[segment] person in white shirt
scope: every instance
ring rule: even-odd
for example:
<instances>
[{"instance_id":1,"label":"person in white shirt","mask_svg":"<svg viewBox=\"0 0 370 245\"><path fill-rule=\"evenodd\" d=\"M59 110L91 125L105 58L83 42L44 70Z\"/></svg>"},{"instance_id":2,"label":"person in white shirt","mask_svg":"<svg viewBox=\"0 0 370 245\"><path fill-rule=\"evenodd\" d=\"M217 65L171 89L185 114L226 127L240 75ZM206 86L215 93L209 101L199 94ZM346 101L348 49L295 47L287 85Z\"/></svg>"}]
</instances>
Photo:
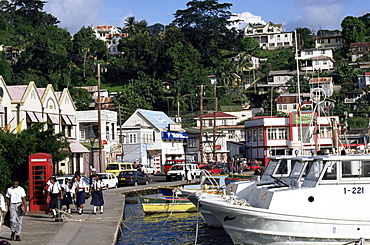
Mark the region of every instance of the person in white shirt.
<instances>
[{"instance_id":1,"label":"person in white shirt","mask_svg":"<svg viewBox=\"0 0 370 245\"><path fill-rule=\"evenodd\" d=\"M93 180L92 187L94 191L93 192L92 199L90 203L90 204L94 206L93 213L95 215L97 211L97 208L100 207L100 213L103 214L103 209L104 201L102 189L104 187L104 183L100 180L99 175L96 175L94 179Z\"/></svg>"},{"instance_id":2,"label":"person in white shirt","mask_svg":"<svg viewBox=\"0 0 370 245\"><path fill-rule=\"evenodd\" d=\"M7 201L8 206L10 214L11 234L11 236L9 240L14 240L14 235L16 241L21 241L20 236L22 225L23 216L27 211L27 203L25 198L26 196L25 192L23 188L19 186L19 182L17 178L13 178L12 181L12 187L8 188L6 193Z\"/></svg>"},{"instance_id":3,"label":"person in white shirt","mask_svg":"<svg viewBox=\"0 0 370 245\"><path fill-rule=\"evenodd\" d=\"M4 221L5 215L7 211L6 208L4 196L0 193L0 209L1 213L0 226L1 228L1 226Z\"/></svg>"},{"instance_id":4,"label":"person in white shirt","mask_svg":"<svg viewBox=\"0 0 370 245\"><path fill-rule=\"evenodd\" d=\"M76 175L76 181L74 182L74 186L76 193L76 204L79 208L79 214L81 215L83 212L83 204L85 204L85 189L87 186L85 182L82 179L80 175Z\"/></svg>"},{"instance_id":5,"label":"person in white shirt","mask_svg":"<svg viewBox=\"0 0 370 245\"><path fill-rule=\"evenodd\" d=\"M49 183L48 191L50 198L49 208L51 209L53 214L52 218L54 218L56 217L57 199L59 198L63 199L62 191L61 187L59 183L54 176L50 180L50 185Z\"/></svg>"},{"instance_id":6,"label":"person in white shirt","mask_svg":"<svg viewBox=\"0 0 370 245\"><path fill-rule=\"evenodd\" d=\"M63 200L62 205L66 205L67 210L70 215L71 212L70 205L73 204L73 199L74 188L71 181L67 178L65 178L65 183L61 185L63 192Z\"/></svg>"}]
</instances>

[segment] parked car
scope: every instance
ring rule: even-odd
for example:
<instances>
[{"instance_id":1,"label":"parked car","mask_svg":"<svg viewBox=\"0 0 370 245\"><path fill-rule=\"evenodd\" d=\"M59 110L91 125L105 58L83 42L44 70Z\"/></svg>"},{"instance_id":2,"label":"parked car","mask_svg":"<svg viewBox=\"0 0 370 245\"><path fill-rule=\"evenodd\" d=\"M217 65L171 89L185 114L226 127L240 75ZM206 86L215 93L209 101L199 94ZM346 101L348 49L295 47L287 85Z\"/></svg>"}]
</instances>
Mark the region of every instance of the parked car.
<instances>
[{"instance_id":1,"label":"parked car","mask_svg":"<svg viewBox=\"0 0 370 245\"><path fill-rule=\"evenodd\" d=\"M221 169L215 165L205 165L202 167L200 167L200 169L208 172L208 173L217 175L221 173Z\"/></svg>"},{"instance_id":2,"label":"parked car","mask_svg":"<svg viewBox=\"0 0 370 245\"><path fill-rule=\"evenodd\" d=\"M104 184L106 189L113 188L117 188L118 186L118 178L112 173L99 173L97 174Z\"/></svg>"},{"instance_id":3,"label":"parked car","mask_svg":"<svg viewBox=\"0 0 370 245\"><path fill-rule=\"evenodd\" d=\"M166 181L179 180L185 180L186 176L185 168L185 164L176 164L171 167L171 169L167 172L166 177ZM197 164L186 164L186 168L190 171L193 178L201 176L200 175L201 171L198 166Z\"/></svg>"},{"instance_id":4,"label":"parked car","mask_svg":"<svg viewBox=\"0 0 370 245\"><path fill-rule=\"evenodd\" d=\"M85 191L86 195L85 197L86 199L90 197L90 180L85 176L81 176L81 178L85 183L86 184ZM58 181L60 185L64 184L65 183L65 179L68 178L70 181L76 176L72 175L66 175L62 176L55 176L57 181Z\"/></svg>"},{"instance_id":5,"label":"parked car","mask_svg":"<svg viewBox=\"0 0 370 245\"><path fill-rule=\"evenodd\" d=\"M134 166L134 164L132 163L121 162L118 162L114 163L108 163L106 167L106 173L112 173L118 176L118 174L122 171L126 170L130 170L134 171L137 170Z\"/></svg>"},{"instance_id":6,"label":"parked car","mask_svg":"<svg viewBox=\"0 0 370 245\"><path fill-rule=\"evenodd\" d=\"M145 184L145 185L149 184L150 179L149 176L148 176L140 171L121 171L117 177L118 179L118 185L132 185L136 186L139 184Z\"/></svg>"},{"instance_id":7,"label":"parked car","mask_svg":"<svg viewBox=\"0 0 370 245\"><path fill-rule=\"evenodd\" d=\"M262 167L256 162L247 162L246 164L246 168L245 166L246 171L254 171L259 169Z\"/></svg>"}]
</instances>

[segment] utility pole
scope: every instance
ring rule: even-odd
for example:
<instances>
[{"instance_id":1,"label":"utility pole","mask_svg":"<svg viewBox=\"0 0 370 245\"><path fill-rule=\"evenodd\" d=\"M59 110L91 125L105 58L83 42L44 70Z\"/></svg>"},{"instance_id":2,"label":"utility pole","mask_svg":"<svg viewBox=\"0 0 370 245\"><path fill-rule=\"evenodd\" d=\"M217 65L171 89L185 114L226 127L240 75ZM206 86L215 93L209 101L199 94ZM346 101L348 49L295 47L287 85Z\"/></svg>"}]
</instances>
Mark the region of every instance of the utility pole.
<instances>
[{"instance_id":1,"label":"utility pole","mask_svg":"<svg viewBox=\"0 0 370 245\"><path fill-rule=\"evenodd\" d=\"M100 64L97 65L98 71L97 70L98 84L98 121L99 139L99 167L101 172L103 171L102 166L102 139L101 122L101 104L100 87Z\"/></svg>"},{"instance_id":2,"label":"utility pole","mask_svg":"<svg viewBox=\"0 0 370 245\"><path fill-rule=\"evenodd\" d=\"M119 117L120 131L120 135L121 151L121 160L123 163L123 157L124 153L123 148L123 139L122 130L121 115L121 108L119 102L118 104L118 109Z\"/></svg>"},{"instance_id":3,"label":"utility pole","mask_svg":"<svg viewBox=\"0 0 370 245\"><path fill-rule=\"evenodd\" d=\"M200 162L203 162L203 151L204 153L203 144L203 111L203 101L204 85L201 85L200 98L200 134L199 138L200 158Z\"/></svg>"},{"instance_id":4,"label":"utility pole","mask_svg":"<svg viewBox=\"0 0 370 245\"><path fill-rule=\"evenodd\" d=\"M216 164L217 159L216 154L216 121L217 105L216 88L217 90L216 84L215 82L213 89L213 96L214 104L213 121L213 159Z\"/></svg>"}]
</instances>

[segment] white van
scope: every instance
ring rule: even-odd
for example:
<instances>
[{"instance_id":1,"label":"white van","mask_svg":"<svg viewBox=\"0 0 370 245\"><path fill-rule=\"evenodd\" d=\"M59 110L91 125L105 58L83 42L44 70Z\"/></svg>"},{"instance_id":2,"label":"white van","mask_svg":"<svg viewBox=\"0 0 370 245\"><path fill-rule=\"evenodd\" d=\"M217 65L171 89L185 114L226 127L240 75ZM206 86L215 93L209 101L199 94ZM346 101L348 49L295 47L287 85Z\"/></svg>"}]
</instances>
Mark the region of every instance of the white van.
<instances>
[{"instance_id":1,"label":"white van","mask_svg":"<svg viewBox=\"0 0 370 245\"><path fill-rule=\"evenodd\" d=\"M177 179L184 180L186 179L185 165L186 167L186 169L191 172L192 178L199 177L201 173L201 171L198 166L197 164L176 164L171 167L171 168L166 174L166 181L179 180Z\"/></svg>"}]
</instances>

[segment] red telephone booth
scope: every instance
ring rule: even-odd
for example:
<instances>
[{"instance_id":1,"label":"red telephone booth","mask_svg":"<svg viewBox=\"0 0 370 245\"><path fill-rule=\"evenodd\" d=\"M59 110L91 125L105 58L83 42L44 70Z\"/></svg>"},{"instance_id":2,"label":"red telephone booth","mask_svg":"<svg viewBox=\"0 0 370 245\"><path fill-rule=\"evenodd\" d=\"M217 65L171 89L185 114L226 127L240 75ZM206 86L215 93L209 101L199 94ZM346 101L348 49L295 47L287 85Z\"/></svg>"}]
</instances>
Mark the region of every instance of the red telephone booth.
<instances>
[{"instance_id":1,"label":"red telephone booth","mask_svg":"<svg viewBox=\"0 0 370 245\"><path fill-rule=\"evenodd\" d=\"M43 213L48 210L46 198L43 191L48 180L53 174L52 155L47 153L36 153L29 156L29 211L32 213Z\"/></svg>"}]
</instances>

